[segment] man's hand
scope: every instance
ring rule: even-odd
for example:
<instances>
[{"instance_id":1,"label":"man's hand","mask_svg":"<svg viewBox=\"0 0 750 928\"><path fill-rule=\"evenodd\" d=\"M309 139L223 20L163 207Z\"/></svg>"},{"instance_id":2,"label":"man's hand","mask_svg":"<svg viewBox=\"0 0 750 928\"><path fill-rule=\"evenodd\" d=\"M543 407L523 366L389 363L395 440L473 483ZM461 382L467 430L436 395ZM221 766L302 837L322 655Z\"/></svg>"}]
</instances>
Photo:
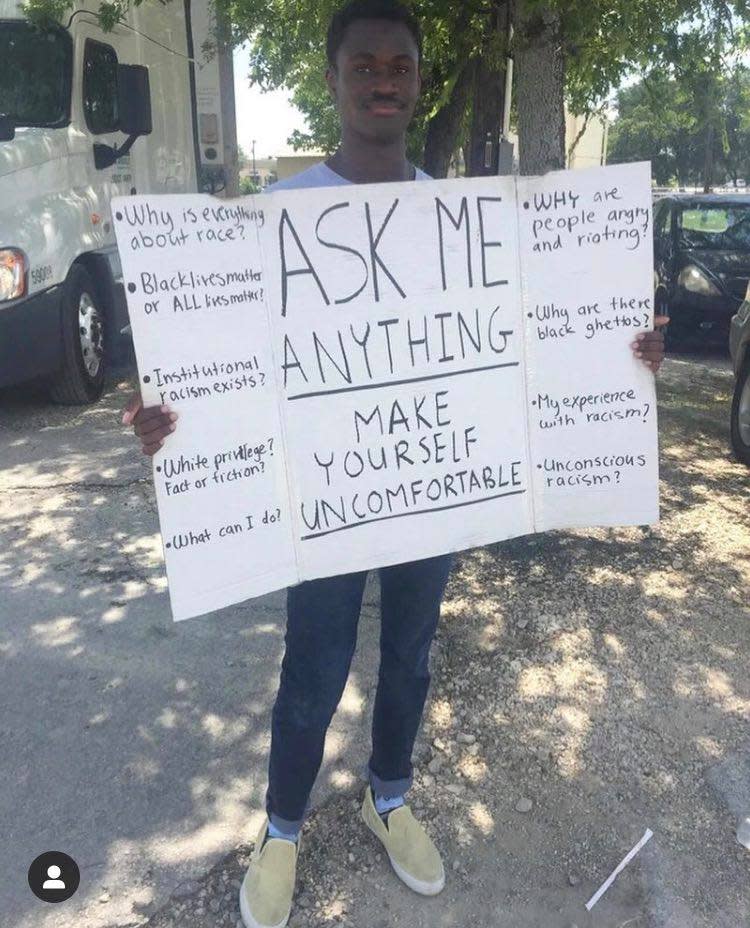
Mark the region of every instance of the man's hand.
<instances>
[{"instance_id":1,"label":"man's hand","mask_svg":"<svg viewBox=\"0 0 750 928\"><path fill-rule=\"evenodd\" d=\"M636 341L631 344L635 356L640 359L656 374L664 358L665 352L663 332L659 330L669 324L669 316L656 316L654 320L655 330L650 332L645 332L636 336Z\"/></svg>"},{"instance_id":2,"label":"man's hand","mask_svg":"<svg viewBox=\"0 0 750 928\"><path fill-rule=\"evenodd\" d=\"M133 425L134 434L141 440L143 454L152 455L161 448L165 438L175 430L178 414L170 411L169 406L157 406L144 408L140 394L136 393L130 399L123 412L122 421L124 425Z\"/></svg>"}]
</instances>

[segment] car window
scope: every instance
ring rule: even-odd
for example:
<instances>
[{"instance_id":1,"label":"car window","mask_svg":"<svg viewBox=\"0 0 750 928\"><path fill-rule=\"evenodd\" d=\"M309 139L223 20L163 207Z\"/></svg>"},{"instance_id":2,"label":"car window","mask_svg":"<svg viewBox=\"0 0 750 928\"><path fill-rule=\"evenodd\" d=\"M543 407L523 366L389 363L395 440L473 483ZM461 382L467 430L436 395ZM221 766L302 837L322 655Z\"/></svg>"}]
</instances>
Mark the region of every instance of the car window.
<instances>
[{"instance_id":1,"label":"car window","mask_svg":"<svg viewBox=\"0 0 750 928\"><path fill-rule=\"evenodd\" d=\"M719 233L724 232L729 224L728 210L723 208L698 208L682 210L682 226L684 230L706 233Z\"/></svg>"},{"instance_id":2,"label":"car window","mask_svg":"<svg viewBox=\"0 0 750 928\"><path fill-rule=\"evenodd\" d=\"M680 239L683 247L724 251L737 250L743 251L750 250L750 204L725 205L705 204L682 209L679 217L680 231Z\"/></svg>"},{"instance_id":3,"label":"car window","mask_svg":"<svg viewBox=\"0 0 750 928\"><path fill-rule=\"evenodd\" d=\"M85 44L83 71L83 101L86 123L92 133L99 134L116 131L119 126L118 98L117 93L117 55L111 46L92 40L87 40Z\"/></svg>"},{"instance_id":4,"label":"car window","mask_svg":"<svg viewBox=\"0 0 750 928\"><path fill-rule=\"evenodd\" d=\"M733 250L750 251L750 208L746 207L738 210L730 210L728 226L723 235L726 247Z\"/></svg>"},{"instance_id":5,"label":"car window","mask_svg":"<svg viewBox=\"0 0 750 928\"><path fill-rule=\"evenodd\" d=\"M0 110L17 127L23 126L56 127L67 125L69 121L73 52L70 34L60 28L38 29L20 20L0 20Z\"/></svg>"}]
</instances>

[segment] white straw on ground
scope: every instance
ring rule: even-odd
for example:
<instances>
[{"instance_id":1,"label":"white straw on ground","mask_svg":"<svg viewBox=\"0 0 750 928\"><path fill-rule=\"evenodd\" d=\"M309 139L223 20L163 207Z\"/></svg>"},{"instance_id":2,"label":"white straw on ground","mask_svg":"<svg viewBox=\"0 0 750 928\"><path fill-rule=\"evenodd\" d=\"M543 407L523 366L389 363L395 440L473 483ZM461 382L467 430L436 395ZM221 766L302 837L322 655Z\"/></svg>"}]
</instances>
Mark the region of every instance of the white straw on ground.
<instances>
[{"instance_id":1,"label":"white straw on ground","mask_svg":"<svg viewBox=\"0 0 750 928\"><path fill-rule=\"evenodd\" d=\"M585 908L590 911L603 895L610 887L618 876L647 843L653 836L653 832L648 828L640 840L633 848L623 859L608 878L586 904Z\"/></svg>"}]
</instances>

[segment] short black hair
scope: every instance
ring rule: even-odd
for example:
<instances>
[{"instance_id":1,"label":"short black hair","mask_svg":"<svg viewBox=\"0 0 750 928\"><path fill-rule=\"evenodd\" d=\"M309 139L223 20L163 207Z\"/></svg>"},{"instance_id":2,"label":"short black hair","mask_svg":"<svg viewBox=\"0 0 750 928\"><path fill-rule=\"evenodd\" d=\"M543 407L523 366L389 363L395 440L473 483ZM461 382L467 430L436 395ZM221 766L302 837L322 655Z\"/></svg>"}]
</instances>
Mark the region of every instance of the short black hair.
<instances>
[{"instance_id":1,"label":"short black hair","mask_svg":"<svg viewBox=\"0 0 750 928\"><path fill-rule=\"evenodd\" d=\"M333 15L327 32L327 54L329 65L336 66L336 59L347 29L354 22L366 19L379 19L403 24L408 28L417 46L420 62L422 57L423 47L422 29L418 20L409 7L396 0L351 0Z\"/></svg>"}]
</instances>

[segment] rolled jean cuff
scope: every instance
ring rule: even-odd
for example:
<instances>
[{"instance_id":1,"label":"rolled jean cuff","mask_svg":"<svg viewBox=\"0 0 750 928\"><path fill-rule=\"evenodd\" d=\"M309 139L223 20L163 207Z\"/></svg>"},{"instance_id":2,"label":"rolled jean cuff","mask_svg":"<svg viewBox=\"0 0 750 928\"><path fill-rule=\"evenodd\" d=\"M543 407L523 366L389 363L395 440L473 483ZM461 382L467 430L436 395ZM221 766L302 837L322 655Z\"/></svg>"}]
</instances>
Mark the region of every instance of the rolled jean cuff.
<instances>
[{"instance_id":1,"label":"rolled jean cuff","mask_svg":"<svg viewBox=\"0 0 750 928\"><path fill-rule=\"evenodd\" d=\"M366 775L372 789L375 794L385 799L389 799L399 797L404 795L412 785L413 780L412 776L396 780L384 780L372 771L369 766L366 769Z\"/></svg>"},{"instance_id":2,"label":"rolled jean cuff","mask_svg":"<svg viewBox=\"0 0 750 928\"><path fill-rule=\"evenodd\" d=\"M293 821L282 818L274 813L270 813L268 817L271 824L281 832L286 834L297 833L301 830L304 820Z\"/></svg>"}]
</instances>

